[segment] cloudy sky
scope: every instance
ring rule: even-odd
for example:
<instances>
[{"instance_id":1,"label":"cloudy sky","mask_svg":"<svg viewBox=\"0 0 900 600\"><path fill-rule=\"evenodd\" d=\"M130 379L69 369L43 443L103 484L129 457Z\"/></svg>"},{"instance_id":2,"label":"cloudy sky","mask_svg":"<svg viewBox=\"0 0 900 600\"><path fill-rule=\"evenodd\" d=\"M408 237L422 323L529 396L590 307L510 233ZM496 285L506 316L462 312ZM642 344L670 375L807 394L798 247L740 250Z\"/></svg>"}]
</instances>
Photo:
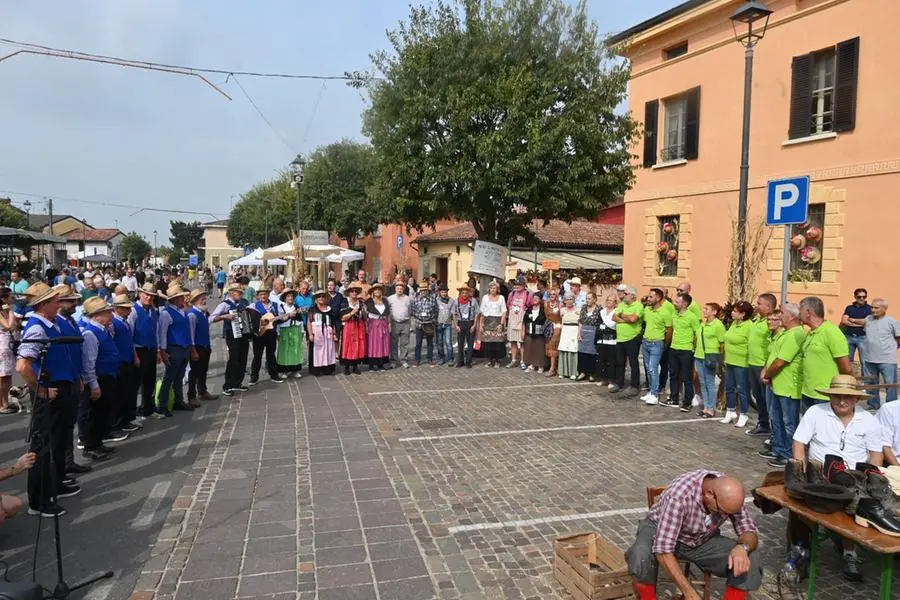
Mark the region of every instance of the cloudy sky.
<instances>
[{"instance_id":1,"label":"cloudy sky","mask_svg":"<svg viewBox=\"0 0 900 600\"><path fill-rule=\"evenodd\" d=\"M30 199L34 213L46 213L45 197L54 197L54 212L81 216L94 226L135 230L151 240L154 228L159 231L160 244L167 243L170 219L205 220L227 217L232 199L286 165L297 154L345 137L362 139L360 115L365 105L361 93L337 82L240 77L239 82L272 124L277 134L262 119L233 79L213 75L212 80L234 99L230 101L196 78L41 56L21 55L0 63L0 197L9 196L17 206ZM0 3L0 38L86 52L163 63L225 69L331 75L369 68L369 53L386 46L385 33L408 15L408 0L337 0L331 3L308 0L270 0L250 2L231 0L33 0ZM681 0L588 0L589 10L603 32L617 32L678 4ZM198 215L146 211L132 215L141 208L196 211ZM0 44L0 57L16 50L12 46Z\"/></svg>"}]
</instances>

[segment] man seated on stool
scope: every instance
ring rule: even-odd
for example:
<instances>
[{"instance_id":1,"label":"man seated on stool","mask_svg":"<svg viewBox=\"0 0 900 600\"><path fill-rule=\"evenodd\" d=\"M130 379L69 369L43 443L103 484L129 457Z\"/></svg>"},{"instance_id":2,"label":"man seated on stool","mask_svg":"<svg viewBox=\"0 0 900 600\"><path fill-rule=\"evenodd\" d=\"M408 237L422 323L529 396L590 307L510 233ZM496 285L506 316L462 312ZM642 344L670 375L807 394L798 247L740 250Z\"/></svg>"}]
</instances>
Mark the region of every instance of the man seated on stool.
<instances>
[{"instance_id":1,"label":"man seated on stool","mask_svg":"<svg viewBox=\"0 0 900 600\"><path fill-rule=\"evenodd\" d=\"M762 570L756 550L758 546L758 530L744 505L745 493L743 484L736 479L715 471L697 470L685 474L672 481L639 525L635 542L625 555L640 600L656 600L656 582L660 563L686 600L701 600L699 595L682 571L678 561L684 560L713 575L728 579L723 600L746 600L748 591L759 589L762 579ZM727 518L731 521L739 539L735 540L721 536L719 529Z\"/></svg>"}]
</instances>

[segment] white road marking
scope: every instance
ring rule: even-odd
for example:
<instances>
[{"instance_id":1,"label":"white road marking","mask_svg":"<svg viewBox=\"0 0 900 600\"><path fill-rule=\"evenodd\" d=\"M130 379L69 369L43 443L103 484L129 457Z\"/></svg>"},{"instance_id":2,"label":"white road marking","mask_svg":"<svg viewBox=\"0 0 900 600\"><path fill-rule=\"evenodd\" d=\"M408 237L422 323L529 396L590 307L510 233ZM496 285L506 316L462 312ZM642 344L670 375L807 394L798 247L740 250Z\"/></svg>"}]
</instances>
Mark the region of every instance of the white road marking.
<instances>
[{"instance_id":1,"label":"white road marking","mask_svg":"<svg viewBox=\"0 0 900 600\"><path fill-rule=\"evenodd\" d=\"M167 481L155 483L139 512L131 524L131 529L144 529L150 527L157 511L161 505L170 487L171 483Z\"/></svg>"},{"instance_id":2,"label":"white road marking","mask_svg":"<svg viewBox=\"0 0 900 600\"><path fill-rule=\"evenodd\" d=\"M591 520L612 517L644 514L649 511L646 506L610 510L570 515L563 515L532 519L513 520L494 523L481 523L448 527L449 533L453 534L462 532L504 529L509 528L517 528L545 523L553 523L566 522L587 519ZM754 499L749 496L745 498L745 503L750 503Z\"/></svg>"},{"instance_id":3,"label":"white road marking","mask_svg":"<svg viewBox=\"0 0 900 600\"><path fill-rule=\"evenodd\" d=\"M366 395L371 396L377 396L397 394L420 393L439 393L462 392L520 389L527 389L553 387L574 386L588 386L589 382L571 382L567 383L539 384L532 385L514 386L479 387L475 388L471 387L461 388L439 389L435 390L420 388L416 389L370 392Z\"/></svg>"},{"instance_id":4,"label":"white road marking","mask_svg":"<svg viewBox=\"0 0 900 600\"><path fill-rule=\"evenodd\" d=\"M401 437L397 440L401 442L424 441L436 441L446 439L455 439L539 433L554 432L622 428L627 428L645 426L705 422L713 422L713 419L695 418L686 419L617 423L593 425L564 426L544 428L493 431L487 432L464 433L428 436Z\"/></svg>"},{"instance_id":5,"label":"white road marking","mask_svg":"<svg viewBox=\"0 0 900 600\"><path fill-rule=\"evenodd\" d=\"M108 597L114 586L114 580L91 588L89 592L83 597L83 600L106 600Z\"/></svg>"},{"instance_id":6,"label":"white road marking","mask_svg":"<svg viewBox=\"0 0 900 600\"><path fill-rule=\"evenodd\" d=\"M171 456L177 458L186 456L189 449L195 437L195 435L191 433L185 433L175 447Z\"/></svg>"}]
</instances>

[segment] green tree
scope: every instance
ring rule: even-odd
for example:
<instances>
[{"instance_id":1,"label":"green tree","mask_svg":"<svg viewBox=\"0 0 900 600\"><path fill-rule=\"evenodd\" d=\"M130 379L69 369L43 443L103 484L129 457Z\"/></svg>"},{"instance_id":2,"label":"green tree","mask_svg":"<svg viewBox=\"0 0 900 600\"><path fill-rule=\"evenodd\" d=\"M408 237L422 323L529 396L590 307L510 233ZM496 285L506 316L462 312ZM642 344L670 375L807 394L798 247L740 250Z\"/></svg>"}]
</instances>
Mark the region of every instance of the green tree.
<instances>
[{"instance_id":1,"label":"green tree","mask_svg":"<svg viewBox=\"0 0 900 600\"><path fill-rule=\"evenodd\" d=\"M370 198L367 189L374 181L376 168L375 157L371 146L346 139L317 149L310 157L305 170L305 180L301 188L304 229L318 229L333 232L353 246L358 236L373 233L383 220L379 206Z\"/></svg>"},{"instance_id":2,"label":"green tree","mask_svg":"<svg viewBox=\"0 0 900 600\"><path fill-rule=\"evenodd\" d=\"M371 105L364 115L364 132L369 135L377 155L376 181L372 192L393 218L419 228L449 218L471 221L480 239L504 244L515 238L531 239L530 222L591 217L623 193L634 179L630 150L639 129L629 115L615 112L625 97L629 66L611 59L598 35L598 26L587 17L585 0L572 7L561 0L459 0L451 5L441 0L433 8L413 7L408 21L388 35L391 48L371 56L380 77L367 82Z\"/></svg>"},{"instance_id":3,"label":"green tree","mask_svg":"<svg viewBox=\"0 0 900 600\"><path fill-rule=\"evenodd\" d=\"M203 230L199 221L190 222L174 221L170 221L170 225L171 235L169 240L173 248L179 250L184 254L192 254L197 252L202 243L204 236Z\"/></svg>"},{"instance_id":4,"label":"green tree","mask_svg":"<svg viewBox=\"0 0 900 600\"><path fill-rule=\"evenodd\" d=\"M26 215L12 206L7 199L3 201L0 201L0 226L18 228L27 228L27 222Z\"/></svg>"},{"instance_id":5,"label":"green tree","mask_svg":"<svg viewBox=\"0 0 900 600\"><path fill-rule=\"evenodd\" d=\"M150 244L140 235L133 231L122 238L119 250L120 254L130 261L140 262L149 257L153 250Z\"/></svg>"},{"instance_id":6,"label":"green tree","mask_svg":"<svg viewBox=\"0 0 900 600\"><path fill-rule=\"evenodd\" d=\"M291 188L287 173L282 173L277 178L256 184L253 188L241 196L241 200L236 203L230 212L227 236L229 241L235 248L250 245L254 247L264 247L266 243L266 221L268 221L268 246L272 246L280 244L290 239L296 226L297 190Z\"/></svg>"}]
</instances>

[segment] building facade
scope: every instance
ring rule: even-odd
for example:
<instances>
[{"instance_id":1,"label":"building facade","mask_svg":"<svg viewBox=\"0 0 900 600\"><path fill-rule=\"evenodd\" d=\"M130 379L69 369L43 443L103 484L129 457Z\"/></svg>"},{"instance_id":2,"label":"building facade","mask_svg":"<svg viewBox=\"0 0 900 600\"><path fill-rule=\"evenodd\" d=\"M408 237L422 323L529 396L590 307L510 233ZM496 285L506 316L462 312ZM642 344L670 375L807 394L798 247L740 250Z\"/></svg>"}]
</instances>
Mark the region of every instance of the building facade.
<instances>
[{"instance_id":1,"label":"building facade","mask_svg":"<svg viewBox=\"0 0 900 600\"><path fill-rule=\"evenodd\" d=\"M220 266L227 270L229 262L245 255L243 249L231 246L227 238L228 219L200 224L204 232L203 246L199 249L204 250L204 266L214 271Z\"/></svg>"},{"instance_id":2,"label":"building facade","mask_svg":"<svg viewBox=\"0 0 900 600\"><path fill-rule=\"evenodd\" d=\"M772 13L763 39L756 46L752 86L748 228L753 229L765 216L767 181L787 177L811 177L809 222L790 231L789 295L793 301L810 294L824 298L831 318L839 317L856 287L867 287L872 296L899 297L900 288L893 257L874 222L894 223L900 216L894 190L900 187L900 129L892 125L899 83L892 57L900 51L900 38L893 30L900 11L897 0L765 0ZM690 0L613 38L608 42L631 61L630 109L646 131L635 152L641 162L635 186L625 196L625 280L645 290L650 287L674 288L682 278L692 281L695 296L704 301L724 301L738 204L745 52L729 19L743 0ZM771 237L761 261L758 290L778 292L781 288L784 227L767 230Z\"/></svg>"},{"instance_id":3,"label":"building facade","mask_svg":"<svg viewBox=\"0 0 900 600\"><path fill-rule=\"evenodd\" d=\"M85 228L73 229L62 235L66 240L66 253L69 260L89 259L94 256L103 256L118 261L122 259L120 249L120 245L124 235L120 230L114 228L106 229Z\"/></svg>"}]
</instances>

